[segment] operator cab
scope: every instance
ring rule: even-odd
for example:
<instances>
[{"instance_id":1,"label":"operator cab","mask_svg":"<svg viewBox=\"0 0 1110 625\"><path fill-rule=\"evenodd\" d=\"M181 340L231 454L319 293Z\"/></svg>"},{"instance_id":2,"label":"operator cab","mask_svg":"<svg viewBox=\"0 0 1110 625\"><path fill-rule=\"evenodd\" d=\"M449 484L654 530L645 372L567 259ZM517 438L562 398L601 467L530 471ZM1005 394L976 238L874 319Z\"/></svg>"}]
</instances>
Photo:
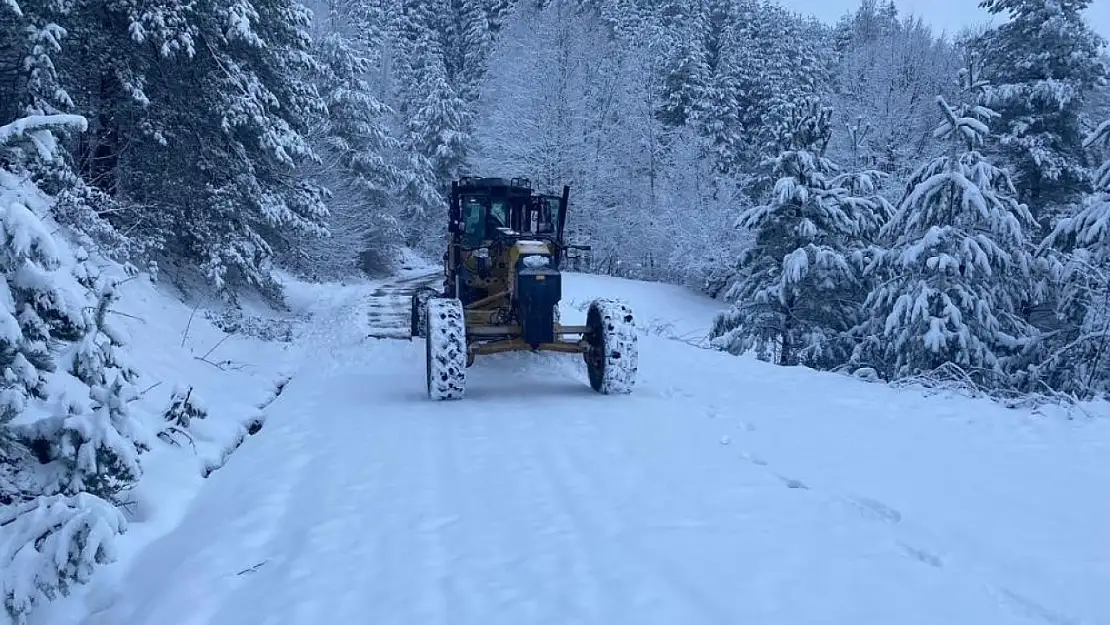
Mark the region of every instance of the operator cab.
<instances>
[{"instance_id":1,"label":"operator cab","mask_svg":"<svg viewBox=\"0 0 1110 625\"><path fill-rule=\"evenodd\" d=\"M489 242L526 236L561 243L565 208L564 199L558 196L534 194L529 180L520 178L511 179L462 177L454 191L456 205L452 206L455 217L452 221L457 224L453 231L459 235L459 242L465 248L477 248Z\"/></svg>"}]
</instances>

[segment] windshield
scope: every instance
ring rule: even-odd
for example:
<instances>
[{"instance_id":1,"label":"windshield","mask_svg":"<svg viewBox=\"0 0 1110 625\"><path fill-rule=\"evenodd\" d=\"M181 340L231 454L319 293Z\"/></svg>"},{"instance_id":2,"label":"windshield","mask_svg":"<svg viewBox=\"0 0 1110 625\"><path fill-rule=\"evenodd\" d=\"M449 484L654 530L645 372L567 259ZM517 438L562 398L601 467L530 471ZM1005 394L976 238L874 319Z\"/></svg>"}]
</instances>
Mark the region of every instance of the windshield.
<instances>
[{"instance_id":1,"label":"windshield","mask_svg":"<svg viewBox=\"0 0 1110 625\"><path fill-rule=\"evenodd\" d=\"M504 199L492 199L480 196L464 196L461 200L461 209L464 225L463 244L468 247L479 246L483 240L492 237L494 232L498 228L510 227L510 208L508 202Z\"/></svg>"},{"instance_id":2,"label":"windshield","mask_svg":"<svg viewBox=\"0 0 1110 625\"><path fill-rule=\"evenodd\" d=\"M501 228L509 226L508 204L503 200L494 200L491 206L487 223L489 229Z\"/></svg>"},{"instance_id":3,"label":"windshield","mask_svg":"<svg viewBox=\"0 0 1110 625\"><path fill-rule=\"evenodd\" d=\"M488 208L483 198L471 196L462 198L461 209L464 223L463 244L469 247L478 246L485 235L485 225Z\"/></svg>"}]
</instances>

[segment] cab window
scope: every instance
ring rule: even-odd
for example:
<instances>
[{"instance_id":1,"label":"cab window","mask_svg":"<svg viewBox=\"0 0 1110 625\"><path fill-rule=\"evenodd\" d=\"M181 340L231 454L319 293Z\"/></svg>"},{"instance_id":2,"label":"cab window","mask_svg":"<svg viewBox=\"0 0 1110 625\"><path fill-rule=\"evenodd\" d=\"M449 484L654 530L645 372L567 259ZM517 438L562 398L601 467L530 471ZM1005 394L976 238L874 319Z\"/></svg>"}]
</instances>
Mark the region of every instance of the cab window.
<instances>
[{"instance_id":1,"label":"cab window","mask_svg":"<svg viewBox=\"0 0 1110 625\"><path fill-rule=\"evenodd\" d=\"M554 229L551 220L549 208L546 202L541 200L533 204L530 211L532 223L532 232L539 234L547 234L552 233Z\"/></svg>"},{"instance_id":2,"label":"cab window","mask_svg":"<svg viewBox=\"0 0 1110 625\"><path fill-rule=\"evenodd\" d=\"M544 216L547 221L547 232L560 237L561 233L557 233L556 230L560 222L561 204L561 198L555 197L546 197L543 202L545 205Z\"/></svg>"},{"instance_id":3,"label":"cab window","mask_svg":"<svg viewBox=\"0 0 1110 625\"><path fill-rule=\"evenodd\" d=\"M509 222L508 205L505 201L495 200L491 205L489 213L489 227L492 229L496 228L509 227Z\"/></svg>"},{"instance_id":4,"label":"cab window","mask_svg":"<svg viewBox=\"0 0 1110 625\"><path fill-rule=\"evenodd\" d=\"M462 210L464 225L464 231L463 244L469 246L477 246L485 236L485 225L488 208L480 198L472 197L467 197L462 199Z\"/></svg>"}]
</instances>

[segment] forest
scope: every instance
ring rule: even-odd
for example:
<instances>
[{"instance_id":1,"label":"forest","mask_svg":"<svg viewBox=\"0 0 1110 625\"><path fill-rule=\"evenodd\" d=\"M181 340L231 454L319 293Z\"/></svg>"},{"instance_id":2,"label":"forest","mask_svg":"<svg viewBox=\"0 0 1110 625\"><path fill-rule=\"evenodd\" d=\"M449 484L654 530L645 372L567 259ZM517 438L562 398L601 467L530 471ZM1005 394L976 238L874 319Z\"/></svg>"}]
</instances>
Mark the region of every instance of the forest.
<instances>
[{"instance_id":1,"label":"forest","mask_svg":"<svg viewBox=\"0 0 1110 625\"><path fill-rule=\"evenodd\" d=\"M714 349L885 382L949 379L1006 398L1090 399L1110 390L1110 67L1106 43L1083 18L1090 1L981 0L998 24L944 34L887 1L869 0L830 25L764 0L19 0L0 0L0 338L0 527L42 527L25 519L32 506L70 529L56 541L79 536L84 551L40 578L35 593L5 586L5 608L16 622L35 602L83 581L103 555L96 544L120 514L110 505L137 475L145 443L131 435L127 409L134 373L107 314L119 284L98 274L97 257L194 291L216 293L232 307L248 293L282 305L281 271L316 281L387 275L407 248L436 260L442 252L448 183L459 175L524 176L545 190L571 185L570 238L592 248L579 271L690 286L728 304L707 340ZM68 372L87 396L46 409L45 382L56 372ZM46 418L25 418L34 405ZM26 471L36 461L52 471Z\"/></svg>"}]
</instances>

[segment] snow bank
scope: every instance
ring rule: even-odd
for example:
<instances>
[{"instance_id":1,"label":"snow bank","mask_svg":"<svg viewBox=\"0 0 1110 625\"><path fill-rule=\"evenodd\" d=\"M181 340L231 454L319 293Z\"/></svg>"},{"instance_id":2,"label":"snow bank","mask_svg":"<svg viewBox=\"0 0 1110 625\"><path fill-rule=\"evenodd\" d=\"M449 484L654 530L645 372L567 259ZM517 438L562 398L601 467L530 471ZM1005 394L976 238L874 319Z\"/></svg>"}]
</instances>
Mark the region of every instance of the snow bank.
<instances>
[{"instance_id":1,"label":"snow bank","mask_svg":"<svg viewBox=\"0 0 1110 625\"><path fill-rule=\"evenodd\" d=\"M94 572L87 586L75 588L73 595L42 607L31 616L30 625L74 623L114 600L119 576L125 572L134 556L152 541L175 528L208 476L234 460L233 451L264 425L267 408L277 399L296 367L294 341L264 340L245 332L230 334L217 327L224 316L211 314L185 302L165 288L151 282L147 274L139 274L120 286L121 298L113 308L118 313L113 323L126 333L131 364L140 375L136 384L142 393L131 409L142 415L142 423L153 441L151 450L141 456L143 474L136 487L127 495L129 503L123 510L127 520L127 533L115 544L116 561ZM290 321L271 310L268 315L278 321Z\"/></svg>"},{"instance_id":2,"label":"snow bank","mask_svg":"<svg viewBox=\"0 0 1110 625\"><path fill-rule=\"evenodd\" d=\"M559 303L562 324L572 325L585 323L586 312L591 301L599 297L620 299L629 304L636 316L636 325L644 333L704 345L715 315L727 309L726 304L680 286L631 280L620 278L565 272L563 300Z\"/></svg>"}]
</instances>

